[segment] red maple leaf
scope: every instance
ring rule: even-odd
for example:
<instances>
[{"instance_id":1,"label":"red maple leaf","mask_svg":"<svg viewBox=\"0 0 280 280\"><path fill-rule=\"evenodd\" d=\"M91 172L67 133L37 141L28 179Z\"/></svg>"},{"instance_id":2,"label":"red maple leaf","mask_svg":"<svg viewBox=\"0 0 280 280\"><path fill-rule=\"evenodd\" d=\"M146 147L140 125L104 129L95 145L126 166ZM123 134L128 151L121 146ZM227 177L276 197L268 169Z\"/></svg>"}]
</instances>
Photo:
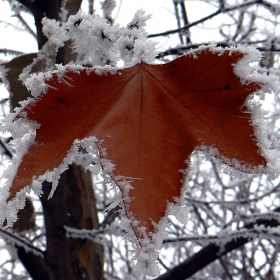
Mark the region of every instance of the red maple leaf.
<instances>
[{"instance_id":1,"label":"red maple leaf","mask_svg":"<svg viewBox=\"0 0 280 280\"><path fill-rule=\"evenodd\" d=\"M34 105L25 107L26 118L42 125L37 129L35 142L30 146L19 167L10 190L10 200L14 197L19 190L32 183L33 176L37 177L58 166L62 162L75 139L80 139L90 136L95 136L102 141L102 147L106 149L108 157L116 166L113 174L136 179L131 183L133 187L128 194L133 200L125 203L126 211L134 216L140 223L134 229L137 235L141 237L137 230L141 226L145 226L148 232L154 232L153 222L157 223L164 216L167 204L179 196L182 185L183 174L179 171L187 167L185 161L199 145L214 146L219 152L221 159L235 159L246 165L256 166L267 163L259 153L253 136L254 132L249 120L249 114L242 109L247 96L261 87L255 83L243 84L233 71L233 65L245 55L236 50L227 50L222 53L205 49L194 53L196 57L186 55L164 65L149 65L144 63L122 70L117 74L97 75L94 71L82 70L78 73L66 72L62 82L56 73L46 82L49 86L46 94L41 94Z\"/></svg>"}]
</instances>

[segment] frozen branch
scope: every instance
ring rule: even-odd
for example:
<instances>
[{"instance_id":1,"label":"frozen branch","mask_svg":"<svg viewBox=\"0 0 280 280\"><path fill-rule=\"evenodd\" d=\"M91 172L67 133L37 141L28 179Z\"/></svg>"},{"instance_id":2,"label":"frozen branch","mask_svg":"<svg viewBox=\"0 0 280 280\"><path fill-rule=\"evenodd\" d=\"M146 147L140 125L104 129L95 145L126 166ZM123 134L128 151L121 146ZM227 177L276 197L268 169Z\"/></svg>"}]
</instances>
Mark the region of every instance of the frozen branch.
<instances>
[{"instance_id":1,"label":"frozen branch","mask_svg":"<svg viewBox=\"0 0 280 280\"><path fill-rule=\"evenodd\" d=\"M255 235L248 234L250 235L246 237L240 236L233 238L228 242L220 244L212 243L205 247L182 263L158 277L154 280L184 280L190 277L214 261L220 258L230 252L236 249L253 240L253 238L262 237L262 234L265 234L270 231L270 228L277 228L280 224L278 219L260 219L255 222L245 225L244 229L252 230ZM279 238L279 234L275 233L272 235ZM279 212L280 208L276 208L274 212ZM256 225L258 226L256 229ZM263 237L266 238L266 236Z\"/></svg>"},{"instance_id":2,"label":"frozen branch","mask_svg":"<svg viewBox=\"0 0 280 280\"><path fill-rule=\"evenodd\" d=\"M44 257L44 252L38 248L32 245L29 241L25 240L17 235L2 229L0 229L0 235L4 238L6 238L10 242L14 244L18 247L25 248L23 249L27 252L33 252L31 253L37 256Z\"/></svg>"},{"instance_id":3,"label":"frozen branch","mask_svg":"<svg viewBox=\"0 0 280 280\"><path fill-rule=\"evenodd\" d=\"M172 48L168 50L161 52L158 53L155 58L158 59L162 58L166 56L173 55L182 55L188 51L194 49L195 49L202 45L207 45L210 43L208 42L204 42L206 43L194 44L190 44L186 46L176 48ZM262 52L280 52L280 48L275 48L272 46L270 47L257 47L255 48ZM226 47L233 46L233 44L230 44L226 42L218 42L217 41L216 46L221 47ZM265 43L266 41L265 39L264 41L248 42L246 42L246 45L252 45L260 43Z\"/></svg>"},{"instance_id":4,"label":"frozen branch","mask_svg":"<svg viewBox=\"0 0 280 280\"><path fill-rule=\"evenodd\" d=\"M217 204L221 205L226 204L247 204L253 202L257 202L262 199L278 191L280 187L280 184L278 184L270 190L264 193L263 194L250 199L243 199L228 201L216 200L218 201L205 201L196 199L189 197L185 197L186 200L196 205L196 204L209 205Z\"/></svg>"}]
</instances>

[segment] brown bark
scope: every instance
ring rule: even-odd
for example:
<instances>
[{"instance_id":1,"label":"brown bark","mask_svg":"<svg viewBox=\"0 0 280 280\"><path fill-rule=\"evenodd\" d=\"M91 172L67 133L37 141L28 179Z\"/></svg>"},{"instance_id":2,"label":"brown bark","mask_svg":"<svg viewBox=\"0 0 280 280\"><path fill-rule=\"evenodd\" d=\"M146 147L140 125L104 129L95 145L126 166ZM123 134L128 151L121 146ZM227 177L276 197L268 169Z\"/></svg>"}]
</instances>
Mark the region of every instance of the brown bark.
<instances>
[{"instance_id":1,"label":"brown bark","mask_svg":"<svg viewBox=\"0 0 280 280\"><path fill-rule=\"evenodd\" d=\"M23 265L26 268L33 280L50 280L50 279L46 264L44 259L39 256L33 254L33 252L27 252L24 248L19 246L15 246L17 249L17 254Z\"/></svg>"},{"instance_id":2,"label":"brown bark","mask_svg":"<svg viewBox=\"0 0 280 280\"><path fill-rule=\"evenodd\" d=\"M24 208L19 210L17 216L18 219L17 220L13 225L13 230L18 233L25 233L23 232L28 231L32 230L32 231L36 230L35 211L32 200L31 198L27 197L25 202L25 206Z\"/></svg>"},{"instance_id":3,"label":"brown bark","mask_svg":"<svg viewBox=\"0 0 280 280\"><path fill-rule=\"evenodd\" d=\"M48 194L51 188L50 184L44 184L43 191L44 193L41 200L43 205L47 240L46 261L51 278L57 280L61 279L74 280L83 279L98 280L103 279L103 250L101 245L85 239L73 239L67 238L64 226L67 226L80 229L84 228L89 229L95 228L99 226L95 205L95 200L92 188L91 175L85 172L79 166L73 165L66 171L62 175L59 184L52 198L48 200Z\"/></svg>"}]
</instances>

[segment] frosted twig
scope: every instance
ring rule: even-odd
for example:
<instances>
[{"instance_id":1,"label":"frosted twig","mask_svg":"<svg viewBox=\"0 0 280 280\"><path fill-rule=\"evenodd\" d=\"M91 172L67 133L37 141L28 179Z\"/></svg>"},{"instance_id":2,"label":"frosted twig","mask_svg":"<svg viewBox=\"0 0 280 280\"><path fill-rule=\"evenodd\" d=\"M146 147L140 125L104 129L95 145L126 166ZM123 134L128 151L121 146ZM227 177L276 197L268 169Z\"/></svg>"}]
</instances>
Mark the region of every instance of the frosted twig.
<instances>
[{"instance_id":1,"label":"frosted twig","mask_svg":"<svg viewBox=\"0 0 280 280\"><path fill-rule=\"evenodd\" d=\"M20 247L24 248L26 252L32 251L35 255L40 255L38 256L44 257L44 251L32 245L29 241L25 240L18 236L12 233L2 229L0 229L0 234L2 237L7 239L11 242L15 244Z\"/></svg>"},{"instance_id":2,"label":"frosted twig","mask_svg":"<svg viewBox=\"0 0 280 280\"><path fill-rule=\"evenodd\" d=\"M279 189L280 185L280 183L273 188L267 192L266 192L261 195L251 199L244 199L228 201L221 200L217 201L205 201L189 197L185 197L186 200L194 204L202 204L206 205L217 204L223 205L224 204L245 204L253 202L256 202L271 194L275 192Z\"/></svg>"},{"instance_id":3,"label":"frosted twig","mask_svg":"<svg viewBox=\"0 0 280 280\"><path fill-rule=\"evenodd\" d=\"M186 46L181 47L171 48L165 51L161 52L160 52L154 57L157 59L162 58L169 55L182 55L186 52L192 49L196 49L202 45L207 45L210 43L208 42L201 42L203 43L195 44L190 44ZM256 47L256 49L262 52L280 52L280 50L279 48L267 47ZM215 43L217 47L229 47L234 45L223 41L219 42L217 42ZM267 40L260 40L258 41L252 41L246 42L246 45L254 45L267 42Z\"/></svg>"}]
</instances>

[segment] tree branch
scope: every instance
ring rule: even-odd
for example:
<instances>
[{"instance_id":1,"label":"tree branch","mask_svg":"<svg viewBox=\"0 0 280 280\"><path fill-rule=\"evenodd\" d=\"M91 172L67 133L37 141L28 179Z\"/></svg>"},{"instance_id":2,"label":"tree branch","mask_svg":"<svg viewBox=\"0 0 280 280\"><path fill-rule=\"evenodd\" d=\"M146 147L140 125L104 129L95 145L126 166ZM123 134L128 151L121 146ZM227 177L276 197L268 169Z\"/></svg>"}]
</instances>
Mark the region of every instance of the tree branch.
<instances>
[{"instance_id":1,"label":"tree branch","mask_svg":"<svg viewBox=\"0 0 280 280\"><path fill-rule=\"evenodd\" d=\"M181 8L182 12L182 15L183 21L185 25L185 26L189 24L189 19L188 21L187 13L185 5L185 2L183 1L181 2L180 3ZM186 32L186 44L191 43L190 33L188 32Z\"/></svg>"},{"instance_id":2,"label":"tree branch","mask_svg":"<svg viewBox=\"0 0 280 280\"><path fill-rule=\"evenodd\" d=\"M169 55L183 55L186 51L190 50L195 49L202 45L208 45L209 43L210 42L206 42L204 43L196 44L192 44L185 46L177 48L172 48L168 50L163 52L159 52L155 58L158 59L162 58ZM276 49L273 47L267 48L269 47L257 47L255 48L262 52L280 52L280 49ZM227 42L218 42L217 41L216 46L221 47L227 47L234 46L234 45L226 43ZM261 42L246 42L246 45L251 45L259 43L263 43Z\"/></svg>"},{"instance_id":3,"label":"tree branch","mask_svg":"<svg viewBox=\"0 0 280 280\"><path fill-rule=\"evenodd\" d=\"M39 256L36 255L32 252L27 252L24 248L17 245L14 246L17 248L17 254L21 262L29 273L33 280L50 280L47 267L44 259Z\"/></svg>"},{"instance_id":4,"label":"tree branch","mask_svg":"<svg viewBox=\"0 0 280 280\"><path fill-rule=\"evenodd\" d=\"M33 251L33 254L41 257L44 255L44 251L32 245L29 241L25 240L17 235L2 229L0 229L0 235L7 239L8 240L12 243L13 243L18 247L25 248L25 250L29 252Z\"/></svg>"},{"instance_id":5,"label":"tree branch","mask_svg":"<svg viewBox=\"0 0 280 280\"><path fill-rule=\"evenodd\" d=\"M19 13L18 15L16 15L17 17L23 25L32 36L36 39L37 37L36 33L34 32L28 24Z\"/></svg>"},{"instance_id":6,"label":"tree branch","mask_svg":"<svg viewBox=\"0 0 280 280\"><path fill-rule=\"evenodd\" d=\"M43 17L47 17L51 19L54 19L59 20L60 0L43 1L41 0L34 1L24 0L18 0L18 2L25 6L32 14L34 18L37 32L37 36L38 48L41 49L43 45L47 42L47 38L44 35L42 31L42 22Z\"/></svg>"},{"instance_id":7,"label":"tree branch","mask_svg":"<svg viewBox=\"0 0 280 280\"><path fill-rule=\"evenodd\" d=\"M41 198L44 214L46 231L47 245L45 256L51 278L57 280L65 279L69 280L88 279L95 280L103 279L103 249L101 245L90 240L67 238L64 226L80 229L90 229L98 227L98 219L95 207L95 199L91 180L91 176L88 172L84 172L80 166L72 165L61 175L57 188L53 197L48 200L48 195L51 188L50 183L43 183L43 194Z\"/></svg>"},{"instance_id":8,"label":"tree branch","mask_svg":"<svg viewBox=\"0 0 280 280\"><path fill-rule=\"evenodd\" d=\"M230 12L235 10L240 9L254 5L261 5L265 7L271 11L269 12L275 13L277 9L274 6L267 2L262 0L253 0L255 1L250 1L243 3L242 4L227 8L220 7L217 11L207 16L185 26L181 28L176 29L167 31L161 33L153 34L149 35L148 38L152 38L161 36L165 36L177 33L178 32L184 32L190 28L206 21L213 18L218 15L224 13Z\"/></svg>"},{"instance_id":9,"label":"tree branch","mask_svg":"<svg viewBox=\"0 0 280 280\"><path fill-rule=\"evenodd\" d=\"M24 54L22 52L10 49L3 48L5 49L0 49L0 53L3 53L5 55L14 55L16 56Z\"/></svg>"},{"instance_id":10,"label":"tree branch","mask_svg":"<svg viewBox=\"0 0 280 280\"><path fill-rule=\"evenodd\" d=\"M216 260L220 258L230 252L240 247L253 240L253 235L247 238L243 237L237 237L230 241L224 244L220 244L212 243L202 249L184 262L171 269L167 272L156 278L155 280L183 280L187 279ZM245 229L249 229L254 230L254 226L263 226L263 230L270 227L274 228L280 225L279 219L274 218L268 219L261 218L253 222L249 223L244 226ZM280 212L280 207L274 210L274 212Z\"/></svg>"},{"instance_id":11,"label":"tree branch","mask_svg":"<svg viewBox=\"0 0 280 280\"><path fill-rule=\"evenodd\" d=\"M178 2L174 1L173 1L174 6L175 14L176 19L178 28L179 30L181 27L180 19L179 15L178 6ZM181 44L183 44L183 37L181 33L178 33L179 39Z\"/></svg>"},{"instance_id":12,"label":"tree branch","mask_svg":"<svg viewBox=\"0 0 280 280\"><path fill-rule=\"evenodd\" d=\"M50 280L46 263L45 264L44 253L45 252L32 245L29 241L22 238L12 233L5 230L0 229L0 235L4 238L17 249L17 253L18 257L26 269L29 273L33 280Z\"/></svg>"},{"instance_id":13,"label":"tree branch","mask_svg":"<svg viewBox=\"0 0 280 280\"><path fill-rule=\"evenodd\" d=\"M4 154L8 156L10 158L14 157L13 156L12 153L8 148L4 142L3 143L2 139L0 139L0 144L4 150Z\"/></svg>"}]
</instances>

